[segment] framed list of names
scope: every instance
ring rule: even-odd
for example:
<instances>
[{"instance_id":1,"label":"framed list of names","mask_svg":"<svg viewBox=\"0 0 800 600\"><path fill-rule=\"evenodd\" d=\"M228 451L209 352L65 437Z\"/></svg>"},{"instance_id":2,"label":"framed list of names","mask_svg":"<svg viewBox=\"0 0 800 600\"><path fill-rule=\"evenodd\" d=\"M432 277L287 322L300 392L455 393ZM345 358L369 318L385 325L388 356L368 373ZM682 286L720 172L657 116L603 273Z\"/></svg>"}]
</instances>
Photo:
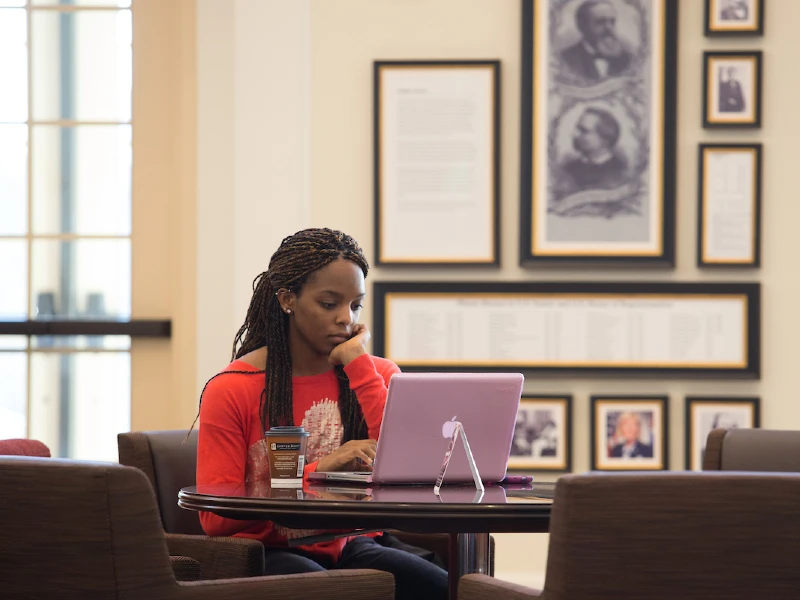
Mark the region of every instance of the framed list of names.
<instances>
[{"instance_id":1,"label":"framed list of names","mask_svg":"<svg viewBox=\"0 0 800 600\"><path fill-rule=\"evenodd\" d=\"M758 378L760 369L760 286L755 283L401 283L375 283L375 351L408 370L435 370L502 369L652 372L673 372L735 375Z\"/></svg>"}]
</instances>

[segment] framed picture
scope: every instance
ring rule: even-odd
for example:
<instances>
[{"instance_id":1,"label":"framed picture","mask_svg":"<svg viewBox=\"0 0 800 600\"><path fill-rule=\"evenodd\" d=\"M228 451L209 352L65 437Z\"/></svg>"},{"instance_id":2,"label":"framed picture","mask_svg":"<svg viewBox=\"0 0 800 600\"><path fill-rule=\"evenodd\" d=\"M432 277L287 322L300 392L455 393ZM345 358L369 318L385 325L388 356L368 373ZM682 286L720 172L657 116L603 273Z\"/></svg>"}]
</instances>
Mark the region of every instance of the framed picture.
<instances>
[{"instance_id":1,"label":"framed picture","mask_svg":"<svg viewBox=\"0 0 800 600\"><path fill-rule=\"evenodd\" d=\"M678 3L670 0L522 0L521 197L520 261L523 266L546 263L630 263L674 267L677 22Z\"/></svg>"},{"instance_id":2,"label":"framed picture","mask_svg":"<svg viewBox=\"0 0 800 600\"><path fill-rule=\"evenodd\" d=\"M571 436L572 426L571 407L572 399L571 395L545 396L538 396L522 395L508 465L508 470L543 471L569 471L571 467Z\"/></svg>"},{"instance_id":3,"label":"framed picture","mask_svg":"<svg viewBox=\"0 0 800 600\"><path fill-rule=\"evenodd\" d=\"M706 0L705 7L705 36L759 36L764 34L764 0Z\"/></svg>"},{"instance_id":4,"label":"framed picture","mask_svg":"<svg viewBox=\"0 0 800 600\"><path fill-rule=\"evenodd\" d=\"M679 374L691 377L760 377L760 283L591 282L374 282L373 286L374 313L372 336L374 353L392 360L404 370L525 370L555 374L574 373L649 375Z\"/></svg>"},{"instance_id":5,"label":"framed picture","mask_svg":"<svg viewBox=\"0 0 800 600\"><path fill-rule=\"evenodd\" d=\"M374 61L374 182L376 261L381 266L425 265L432 266L499 266L500 146L500 62L496 60L450 60L446 61Z\"/></svg>"},{"instance_id":6,"label":"framed picture","mask_svg":"<svg viewBox=\"0 0 800 600\"><path fill-rule=\"evenodd\" d=\"M668 398L664 396L591 396L591 424L592 470L666 470L668 466L668 445L666 426L668 419Z\"/></svg>"},{"instance_id":7,"label":"framed picture","mask_svg":"<svg viewBox=\"0 0 800 600\"><path fill-rule=\"evenodd\" d=\"M685 407L685 439L686 445L685 456L686 470L702 470L702 466L707 438L710 431L717 428L760 428L760 399L756 397L707 397L687 396Z\"/></svg>"},{"instance_id":8,"label":"framed picture","mask_svg":"<svg viewBox=\"0 0 800 600\"><path fill-rule=\"evenodd\" d=\"M758 267L760 263L761 183L762 144L700 144L699 149L699 183L697 264L701 267Z\"/></svg>"},{"instance_id":9,"label":"framed picture","mask_svg":"<svg viewBox=\"0 0 800 600\"><path fill-rule=\"evenodd\" d=\"M743 52L735 51L722 51L718 52L704 52L703 86L704 90L703 109L703 128L761 128L761 97L762 77L761 73L762 51Z\"/></svg>"}]
</instances>

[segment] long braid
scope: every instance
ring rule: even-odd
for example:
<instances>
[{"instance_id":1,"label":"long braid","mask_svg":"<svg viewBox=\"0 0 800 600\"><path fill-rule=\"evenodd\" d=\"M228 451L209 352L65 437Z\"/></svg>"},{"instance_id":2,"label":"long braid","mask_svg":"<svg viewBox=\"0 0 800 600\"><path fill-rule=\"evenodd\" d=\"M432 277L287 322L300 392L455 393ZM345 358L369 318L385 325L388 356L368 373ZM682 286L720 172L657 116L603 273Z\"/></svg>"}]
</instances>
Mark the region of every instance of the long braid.
<instances>
[{"instance_id":1,"label":"long braid","mask_svg":"<svg viewBox=\"0 0 800 600\"><path fill-rule=\"evenodd\" d=\"M298 293L311 274L341 257L359 266L366 278L369 267L361 249L353 238L341 232L328 229L307 229L285 238L271 258L268 270L256 277L253 283L253 294L244 323L235 336L232 352L232 360L267 345L267 361L265 373L265 387L262 393L259 410L262 426L265 431L271 426L294 424L292 404L292 366L288 340L288 316L282 311L276 295L279 289L285 289ZM339 383L339 407L343 428L343 443L353 439L365 439L368 435L368 429L359 403L341 366L337 366L335 370Z\"/></svg>"},{"instance_id":2,"label":"long braid","mask_svg":"<svg viewBox=\"0 0 800 600\"><path fill-rule=\"evenodd\" d=\"M253 282L253 294L246 315L245 321L236 334L233 344L231 360L237 359L246 354L261 347L266 336L266 325L268 321L266 310L268 305L267 296L269 283L267 271L258 275Z\"/></svg>"},{"instance_id":3,"label":"long braid","mask_svg":"<svg viewBox=\"0 0 800 600\"><path fill-rule=\"evenodd\" d=\"M339 383L339 404L343 427L343 442L355 439L368 439L368 428L360 405L354 392L350 387L348 378L343 369L342 365L336 365L336 372Z\"/></svg>"}]
</instances>

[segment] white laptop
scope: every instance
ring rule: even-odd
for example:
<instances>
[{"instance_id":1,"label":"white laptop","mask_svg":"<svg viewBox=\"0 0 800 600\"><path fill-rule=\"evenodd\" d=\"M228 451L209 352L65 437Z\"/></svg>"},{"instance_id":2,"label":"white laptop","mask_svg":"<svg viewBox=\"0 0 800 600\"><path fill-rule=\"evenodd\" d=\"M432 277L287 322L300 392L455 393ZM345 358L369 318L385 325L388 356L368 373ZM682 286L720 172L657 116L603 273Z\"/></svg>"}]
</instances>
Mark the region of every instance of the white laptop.
<instances>
[{"instance_id":1,"label":"white laptop","mask_svg":"<svg viewBox=\"0 0 800 600\"><path fill-rule=\"evenodd\" d=\"M437 481L449 441L444 424L453 420L461 422L482 480L486 483L497 483L505 477L524 379L521 373L397 373L391 379L372 471L350 472L316 472L308 475L311 480L360 482L374 484L433 484ZM444 483L468 483L474 481L463 445L460 441L456 445L447 470Z\"/></svg>"}]
</instances>

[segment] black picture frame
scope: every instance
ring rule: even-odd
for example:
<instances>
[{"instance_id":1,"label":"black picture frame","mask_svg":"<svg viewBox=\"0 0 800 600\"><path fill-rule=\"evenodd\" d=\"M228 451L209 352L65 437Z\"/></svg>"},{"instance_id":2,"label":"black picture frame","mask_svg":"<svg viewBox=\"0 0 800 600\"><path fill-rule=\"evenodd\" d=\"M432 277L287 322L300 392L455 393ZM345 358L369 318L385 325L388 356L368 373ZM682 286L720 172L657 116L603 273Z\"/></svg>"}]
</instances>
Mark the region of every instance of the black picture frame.
<instances>
[{"instance_id":1,"label":"black picture frame","mask_svg":"<svg viewBox=\"0 0 800 600\"><path fill-rule=\"evenodd\" d=\"M762 175L762 143L751 144L733 143L735 144L715 143L713 144L700 144L698 154L698 217L697 250L697 266L704 268L726 267L739 268L745 267L754 268L761 266ZM709 252L709 229L716 222L708 217L708 201L709 191L708 162L712 153L741 153L749 155L752 163L750 200L751 210L750 235L750 249L749 256L712 257ZM725 177L726 184L730 184L733 178ZM726 235L730 236L730 228Z\"/></svg>"},{"instance_id":2,"label":"black picture frame","mask_svg":"<svg viewBox=\"0 0 800 600\"><path fill-rule=\"evenodd\" d=\"M760 415L761 399L757 396L722 395L710 396L690 395L685 398L685 470L702 470L703 454L708 435L711 430L717 428L730 428L737 427L756 428L760 427ZM720 418L725 419L723 423Z\"/></svg>"},{"instance_id":3,"label":"black picture frame","mask_svg":"<svg viewBox=\"0 0 800 600\"><path fill-rule=\"evenodd\" d=\"M520 402L520 407L508 463L508 471L513 472L569 472L572 468L572 394L535 395L523 393ZM546 443L543 434L548 436L548 431L555 434L553 443ZM536 415L537 412L549 411L549 415ZM548 421L541 423L542 419L550 417ZM524 414L526 419L520 419Z\"/></svg>"},{"instance_id":4,"label":"black picture frame","mask_svg":"<svg viewBox=\"0 0 800 600\"><path fill-rule=\"evenodd\" d=\"M590 400L590 409L591 469L597 471L622 471L669 470L669 441L668 437L669 407L669 397L665 395L591 395ZM625 441L620 436L624 433L625 425L631 422L637 423L639 427L637 439L630 445L632 456L625 456ZM615 436L620 439L615 443L610 442L609 438ZM611 435L611 428L616 431Z\"/></svg>"},{"instance_id":5,"label":"black picture frame","mask_svg":"<svg viewBox=\"0 0 800 600\"><path fill-rule=\"evenodd\" d=\"M715 377L756 379L760 377L761 363L760 284L756 282L522 282L445 282L386 281L373 283L373 352L394 361L406 371L502 371L513 370L541 374L574 374L648 376L679 375L688 378L706 378ZM579 310L594 300L593 311L607 310L608 304L647 302L673 302L687 299L725 303L723 319L742 319L733 325L739 332L736 344L742 343L741 353L724 361L709 358L687 361L660 362L653 359L586 360L583 353L577 359L574 347L565 347L564 351L573 353L571 358L552 358L553 353L520 358L496 358L493 354L507 351L493 348L511 338L529 335L549 336L550 349L574 342L570 336L565 343L558 325L553 324L560 310ZM637 344L644 344L646 319L630 321L622 311L622 323ZM520 301L524 310L531 306L553 316L518 314L512 312ZM737 346L728 339L708 352L728 352ZM471 345L464 343L479 330L489 337ZM523 347L537 353L543 342L525 343ZM721 316L720 305L709 305L704 311ZM563 322L586 316L579 312L563 316ZM708 315L702 312L694 326L707 322ZM466 352L485 353L489 358L475 358ZM652 341L658 349L671 341ZM547 302L555 308L543 310L541 302ZM669 318L669 314L657 314L656 319ZM440 352L439 340L449 348ZM609 314L600 313L600 324ZM567 309L558 305L566 301Z\"/></svg>"},{"instance_id":6,"label":"black picture frame","mask_svg":"<svg viewBox=\"0 0 800 600\"><path fill-rule=\"evenodd\" d=\"M676 142L678 2L669 0L642 1L610 0L619 13L617 23L633 23L638 27L637 50L628 64L634 71L650 60L648 72L660 73L658 97L651 98L652 88L628 72L625 86L609 78L594 85L590 74L586 77L573 73L575 81L550 90L546 84L555 78L559 68L567 74L567 60L562 68L552 66L552 49L538 50L536 45L555 36L535 34L545 10L561 10L560 17L575 15L582 0L522 0L520 202L520 263L522 267L584 265L617 267L622 265L673 268L675 263ZM628 181L621 186L602 185L602 189L584 190L599 169L584 169L565 158L571 151L555 130L565 131L572 120L583 119L586 108L599 108L617 120L618 145L614 150L629 157ZM556 117L538 115L545 100L566 108ZM630 107L634 87L646 101L642 116ZM558 177L537 177L537 172L546 172L541 156L553 155L552 170ZM564 182L572 181L575 186L565 185L565 191L558 191L552 179L560 179ZM536 122L548 119L547 132L537 131ZM640 232L632 236L633 218L638 218ZM544 77L540 72L539 64L549 65ZM558 240L548 240L548 233L562 238ZM651 50L657 46L658 57L652 57ZM609 86L619 88L609 96ZM629 18L632 11L637 12L636 19ZM536 52L548 53L541 59ZM636 32L625 32L629 39ZM580 190L572 194L571 187Z\"/></svg>"},{"instance_id":7,"label":"black picture frame","mask_svg":"<svg viewBox=\"0 0 800 600\"><path fill-rule=\"evenodd\" d=\"M764 16L765 4L764 0L735 0L747 8L747 15L739 14L739 18L727 19L720 13L726 9L721 5L728 0L705 0L704 34L708 37L755 37L764 35Z\"/></svg>"},{"instance_id":8,"label":"black picture frame","mask_svg":"<svg viewBox=\"0 0 800 600\"><path fill-rule=\"evenodd\" d=\"M488 60L377 60L373 62L373 177L375 264L381 267L427 267L434 268L457 267L500 267L501 175L501 61ZM490 227L491 242L489 255L477 258L471 257L462 258L458 257L428 256L420 258L394 257L385 251L384 216L388 212L383 208L384 198L382 170L383 145L382 134L382 73L390 69L419 69L444 70L463 69L467 70L488 69L492 74L491 91L491 171L491 196L488 200L491 212Z\"/></svg>"},{"instance_id":9,"label":"black picture frame","mask_svg":"<svg viewBox=\"0 0 800 600\"><path fill-rule=\"evenodd\" d=\"M703 56L703 93L702 126L707 129L759 129L762 125L762 51L704 51ZM735 69L735 84L723 90L721 76L727 69L729 81L731 76L730 68Z\"/></svg>"}]
</instances>

